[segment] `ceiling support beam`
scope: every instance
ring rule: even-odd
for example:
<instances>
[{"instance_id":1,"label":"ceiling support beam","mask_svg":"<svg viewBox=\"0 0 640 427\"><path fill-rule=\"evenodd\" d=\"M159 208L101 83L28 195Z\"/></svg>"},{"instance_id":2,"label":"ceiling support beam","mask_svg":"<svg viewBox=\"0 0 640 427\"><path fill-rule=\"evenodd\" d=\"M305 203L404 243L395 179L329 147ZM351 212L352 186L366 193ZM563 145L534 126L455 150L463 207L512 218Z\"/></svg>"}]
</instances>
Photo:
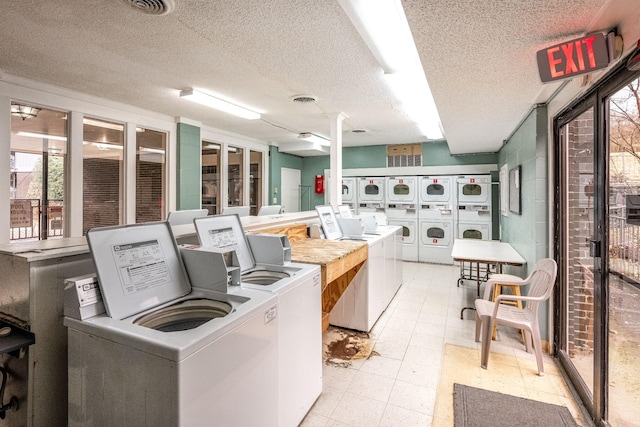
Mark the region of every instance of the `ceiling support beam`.
<instances>
[{"instance_id":1,"label":"ceiling support beam","mask_svg":"<svg viewBox=\"0 0 640 427\"><path fill-rule=\"evenodd\" d=\"M330 114L328 116L331 122L331 126L330 167L330 188L328 188L330 196L330 203L335 210L342 202L342 123L344 119L349 118L343 113L339 112Z\"/></svg>"}]
</instances>

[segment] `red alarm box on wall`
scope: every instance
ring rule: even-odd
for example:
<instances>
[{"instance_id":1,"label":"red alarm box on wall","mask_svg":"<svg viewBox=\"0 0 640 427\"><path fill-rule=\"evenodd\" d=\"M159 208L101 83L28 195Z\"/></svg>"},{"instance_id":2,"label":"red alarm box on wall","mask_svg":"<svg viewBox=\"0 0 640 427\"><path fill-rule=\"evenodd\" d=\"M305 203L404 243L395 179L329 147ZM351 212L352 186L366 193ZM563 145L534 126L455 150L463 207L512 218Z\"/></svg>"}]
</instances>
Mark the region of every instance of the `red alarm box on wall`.
<instances>
[{"instance_id":1,"label":"red alarm box on wall","mask_svg":"<svg viewBox=\"0 0 640 427\"><path fill-rule=\"evenodd\" d=\"M324 176L322 175L316 175L315 180L315 193L318 194L324 194Z\"/></svg>"}]
</instances>

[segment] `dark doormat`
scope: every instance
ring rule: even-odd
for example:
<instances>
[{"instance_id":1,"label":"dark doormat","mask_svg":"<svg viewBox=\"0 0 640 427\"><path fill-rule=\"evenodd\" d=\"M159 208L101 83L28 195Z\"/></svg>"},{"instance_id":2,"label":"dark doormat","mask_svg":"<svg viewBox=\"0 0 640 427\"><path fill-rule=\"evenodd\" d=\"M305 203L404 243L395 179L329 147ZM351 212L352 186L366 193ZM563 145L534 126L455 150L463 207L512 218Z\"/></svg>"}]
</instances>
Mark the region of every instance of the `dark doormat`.
<instances>
[{"instance_id":1,"label":"dark doormat","mask_svg":"<svg viewBox=\"0 0 640 427\"><path fill-rule=\"evenodd\" d=\"M514 427L543 426L548 427L557 426L561 427L568 426L576 427L578 426L567 407L535 401L528 399L504 394L455 383L454 388L454 427Z\"/></svg>"}]
</instances>

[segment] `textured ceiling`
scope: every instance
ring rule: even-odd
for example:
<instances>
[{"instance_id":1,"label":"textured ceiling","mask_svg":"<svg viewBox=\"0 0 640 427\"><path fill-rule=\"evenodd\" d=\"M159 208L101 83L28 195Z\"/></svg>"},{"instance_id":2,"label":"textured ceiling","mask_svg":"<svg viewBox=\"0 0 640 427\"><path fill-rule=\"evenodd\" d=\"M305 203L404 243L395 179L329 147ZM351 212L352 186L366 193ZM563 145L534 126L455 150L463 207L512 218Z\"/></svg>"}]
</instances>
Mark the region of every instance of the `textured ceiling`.
<instances>
[{"instance_id":1,"label":"textured ceiling","mask_svg":"<svg viewBox=\"0 0 640 427\"><path fill-rule=\"evenodd\" d=\"M136 106L172 116L186 117L206 125L282 146L284 150L303 155L320 155L314 148L298 151L297 133L308 132L330 137L330 114L341 112L348 116L344 123L343 145L347 146L425 142L416 126L409 120L384 82L382 70L336 0L225 0L219 1L177 0L174 12L163 16L150 16L122 5L120 0L3 1L0 31L0 71ZM633 7L632 0L562 0L448 1L404 0L403 4L440 116L449 147L453 154L496 152L534 104L544 102L553 88L539 83L534 52L544 47L597 29L602 31L616 25L612 2ZM226 96L262 113L263 120L249 121L220 113L179 98L179 90L191 87L200 88ZM318 98L315 103L301 104L290 101L291 96L308 93ZM354 129L366 129L367 133L350 133Z\"/></svg>"}]
</instances>

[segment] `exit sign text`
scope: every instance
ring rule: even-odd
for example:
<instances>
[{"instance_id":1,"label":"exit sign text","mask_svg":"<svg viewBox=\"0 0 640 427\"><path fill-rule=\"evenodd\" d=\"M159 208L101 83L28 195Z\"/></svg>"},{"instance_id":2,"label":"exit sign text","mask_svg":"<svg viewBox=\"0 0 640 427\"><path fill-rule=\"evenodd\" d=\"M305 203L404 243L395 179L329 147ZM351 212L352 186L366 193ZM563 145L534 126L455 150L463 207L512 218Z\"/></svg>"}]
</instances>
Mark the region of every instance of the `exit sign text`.
<instances>
[{"instance_id":1,"label":"exit sign text","mask_svg":"<svg viewBox=\"0 0 640 427\"><path fill-rule=\"evenodd\" d=\"M577 75L588 73L608 66L609 62L606 40L605 36L601 33L596 33L549 47L537 52L537 58L538 68L541 80L544 83L573 77Z\"/></svg>"}]
</instances>

